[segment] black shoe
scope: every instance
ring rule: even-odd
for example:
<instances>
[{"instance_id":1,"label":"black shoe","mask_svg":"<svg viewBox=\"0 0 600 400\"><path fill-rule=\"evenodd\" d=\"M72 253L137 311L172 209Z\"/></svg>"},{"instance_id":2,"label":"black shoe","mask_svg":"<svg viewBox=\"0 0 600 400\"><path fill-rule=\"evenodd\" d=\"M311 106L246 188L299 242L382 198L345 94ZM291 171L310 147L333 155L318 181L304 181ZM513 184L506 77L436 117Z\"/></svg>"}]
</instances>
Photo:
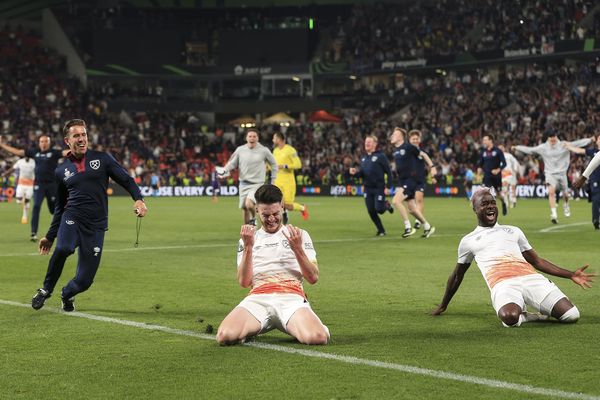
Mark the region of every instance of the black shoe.
<instances>
[{"instance_id":1,"label":"black shoe","mask_svg":"<svg viewBox=\"0 0 600 400\"><path fill-rule=\"evenodd\" d=\"M593 223L595 230L600 230L600 221L597 221L593 222Z\"/></svg>"},{"instance_id":2,"label":"black shoe","mask_svg":"<svg viewBox=\"0 0 600 400\"><path fill-rule=\"evenodd\" d=\"M393 214L394 213L394 209L392 205L388 202L390 201L386 201L385 204L386 210L391 214Z\"/></svg>"},{"instance_id":3,"label":"black shoe","mask_svg":"<svg viewBox=\"0 0 600 400\"><path fill-rule=\"evenodd\" d=\"M32 233L30 237L30 241L33 242L37 242L38 238L36 234L37 233Z\"/></svg>"},{"instance_id":4,"label":"black shoe","mask_svg":"<svg viewBox=\"0 0 600 400\"><path fill-rule=\"evenodd\" d=\"M557 219L556 218L552 218L551 220L552 224L557 224Z\"/></svg>"},{"instance_id":5,"label":"black shoe","mask_svg":"<svg viewBox=\"0 0 600 400\"><path fill-rule=\"evenodd\" d=\"M283 225L287 225L288 223L288 213L286 210L283 214Z\"/></svg>"},{"instance_id":6,"label":"black shoe","mask_svg":"<svg viewBox=\"0 0 600 400\"><path fill-rule=\"evenodd\" d=\"M414 234L417 231L413 228L405 228L405 230L403 234L402 235L403 238L406 238Z\"/></svg>"},{"instance_id":7,"label":"black shoe","mask_svg":"<svg viewBox=\"0 0 600 400\"><path fill-rule=\"evenodd\" d=\"M61 297L62 303L62 307L63 311L67 312L71 312L75 310L74 305L74 299L73 297L68 299Z\"/></svg>"},{"instance_id":8,"label":"black shoe","mask_svg":"<svg viewBox=\"0 0 600 400\"><path fill-rule=\"evenodd\" d=\"M506 204L503 200L502 203L502 215L505 216L507 215L507 210L508 212Z\"/></svg>"},{"instance_id":9,"label":"black shoe","mask_svg":"<svg viewBox=\"0 0 600 400\"><path fill-rule=\"evenodd\" d=\"M420 229L421 225L421 223L417 220L416 222L415 220L414 229L418 229L416 230Z\"/></svg>"},{"instance_id":10,"label":"black shoe","mask_svg":"<svg viewBox=\"0 0 600 400\"><path fill-rule=\"evenodd\" d=\"M378 231L376 234L376 236L381 237L386 236L386 232L384 231Z\"/></svg>"},{"instance_id":11,"label":"black shoe","mask_svg":"<svg viewBox=\"0 0 600 400\"><path fill-rule=\"evenodd\" d=\"M46 300L51 297L51 294L46 290L42 288L40 288L32 298L31 304L33 309L38 310L42 308L43 307Z\"/></svg>"}]
</instances>

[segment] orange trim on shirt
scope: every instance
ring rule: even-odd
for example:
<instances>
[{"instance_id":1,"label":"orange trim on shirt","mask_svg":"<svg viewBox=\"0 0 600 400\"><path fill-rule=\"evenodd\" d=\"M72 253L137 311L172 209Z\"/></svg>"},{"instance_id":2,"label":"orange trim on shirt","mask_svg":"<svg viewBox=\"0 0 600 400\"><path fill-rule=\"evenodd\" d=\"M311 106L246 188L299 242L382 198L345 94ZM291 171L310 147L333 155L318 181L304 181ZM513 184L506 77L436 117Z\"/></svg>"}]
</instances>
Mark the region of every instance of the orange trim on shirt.
<instances>
[{"instance_id":1,"label":"orange trim on shirt","mask_svg":"<svg viewBox=\"0 0 600 400\"><path fill-rule=\"evenodd\" d=\"M34 179L25 178L21 178L21 176L18 180L18 185L27 186L33 186L34 184Z\"/></svg>"},{"instance_id":2,"label":"orange trim on shirt","mask_svg":"<svg viewBox=\"0 0 600 400\"><path fill-rule=\"evenodd\" d=\"M502 281L513 278L537 273L535 270L528 262L512 257L503 257L496 259L497 263L486 272L486 279L491 289L497 284Z\"/></svg>"},{"instance_id":3,"label":"orange trim on shirt","mask_svg":"<svg viewBox=\"0 0 600 400\"><path fill-rule=\"evenodd\" d=\"M305 298L306 298L302 285L297 281L282 281L275 283L266 283L252 289L249 294L263 294L284 293L288 293L297 294Z\"/></svg>"}]
</instances>

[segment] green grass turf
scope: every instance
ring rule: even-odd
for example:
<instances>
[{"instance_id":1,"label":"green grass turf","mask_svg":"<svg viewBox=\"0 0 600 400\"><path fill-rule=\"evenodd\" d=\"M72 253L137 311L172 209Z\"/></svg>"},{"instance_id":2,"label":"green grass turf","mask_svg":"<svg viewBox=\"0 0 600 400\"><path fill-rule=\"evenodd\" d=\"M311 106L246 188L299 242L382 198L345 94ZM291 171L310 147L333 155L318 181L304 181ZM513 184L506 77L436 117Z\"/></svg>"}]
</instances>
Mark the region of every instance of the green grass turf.
<instances>
[{"instance_id":1,"label":"green grass turf","mask_svg":"<svg viewBox=\"0 0 600 400\"><path fill-rule=\"evenodd\" d=\"M600 298L597 286L585 292L569 281L556 278L556 282L580 309L582 317L578 324L532 323L517 329L504 329L492 310L488 289L474 263L444 317L432 317L427 314L440 301L447 279L456 262L458 240L475 227L476 219L465 199L427 199L426 214L438 230L431 239L401 238L402 225L398 213L382 216L389 236L377 238L361 198L300 198L307 203L312 217L306 223L295 213L290 220L309 231L315 243L321 272L319 283L304 286L316 312L332 331L331 344L312 350L481 377L596 396L600 396ZM415 398L464 399L541 398L545 397L366 366L360 366L243 346L221 348L213 341L141 329L0 304L0 398L191 398L254 399L258 396L321 399ZM111 198L110 203L110 224L101 265L92 289L76 297L77 311L205 333L209 324L215 328L248 291L236 285L235 260L241 213L236 209L237 198L222 198L214 205L208 198L148 199L149 215L143 221L139 249L133 250L135 223L129 198ZM572 218L560 217L560 230L539 232L551 226L546 200L524 200L500 222L520 226L539 254L570 270L590 262L590 270L600 271L599 233L591 226L589 203L572 201ZM44 278L48 257L32 255L37 247L28 241L29 226L19 224L20 212L16 204L0 203L0 299L27 303ZM67 263L55 295L46 304L47 309L61 306L58 291L75 273L75 255ZM259 337L258 341L290 347L306 348L277 331ZM49 215L43 208L41 230L48 228ZM152 247L182 246L174 249Z\"/></svg>"}]
</instances>

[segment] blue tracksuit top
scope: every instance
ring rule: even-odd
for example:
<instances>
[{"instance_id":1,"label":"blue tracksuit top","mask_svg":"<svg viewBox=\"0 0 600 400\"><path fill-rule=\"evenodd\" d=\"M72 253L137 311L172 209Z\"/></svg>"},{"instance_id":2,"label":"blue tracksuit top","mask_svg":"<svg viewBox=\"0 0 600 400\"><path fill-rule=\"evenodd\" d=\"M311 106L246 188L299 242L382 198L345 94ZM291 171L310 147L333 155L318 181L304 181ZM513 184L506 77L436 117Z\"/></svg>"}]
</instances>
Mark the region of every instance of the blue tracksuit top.
<instances>
[{"instance_id":1,"label":"blue tracksuit top","mask_svg":"<svg viewBox=\"0 0 600 400\"><path fill-rule=\"evenodd\" d=\"M58 186L56 204L53 220L46 236L50 240L55 240L63 213L68 212L70 218L92 229L107 229L108 223L108 197L107 193L109 177L128 191L134 200L143 200L140 189L124 168L109 153L88 150L82 159L78 160L70 154L66 157L64 162L56 168L55 175Z\"/></svg>"},{"instance_id":2,"label":"blue tracksuit top","mask_svg":"<svg viewBox=\"0 0 600 400\"><path fill-rule=\"evenodd\" d=\"M491 150L483 149L480 157L479 164L483 170L485 176L492 176L492 170L498 168L503 169L506 165L506 161L503 153L497 146L493 146Z\"/></svg>"},{"instance_id":3,"label":"blue tracksuit top","mask_svg":"<svg viewBox=\"0 0 600 400\"><path fill-rule=\"evenodd\" d=\"M389 161L383 152L379 151L372 152L374 153L364 155L361 159L361 165L357 176L361 176L365 187L381 189L386 187L391 187L391 171ZM386 183L385 176L387 173L387 181Z\"/></svg>"},{"instance_id":4,"label":"blue tracksuit top","mask_svg":"<svg viewBox=\"0 0 600 400\"><path fill-rule=\"evenodd\" d=\"M403 180L411 178L415 179L417 174L417 160L420 154L420 150L415 146L405 141L402 145L394 148L393 154L396 165L396 172L400 180Z\"/></svg>"},{"instance_id":5,"label":"blue tracksuit top","mask_svg":"<svg viewBox=\"0 0 600 400\"><path fill-rule=\"evenodd\" d=\"M62 157L62 150L50 149L42 152L39 148L31 148L26 150L25 151L25 156L35 159L35 184L38 185L55 181L54 173L59 161Z\"/></svg>"}]
</instances>

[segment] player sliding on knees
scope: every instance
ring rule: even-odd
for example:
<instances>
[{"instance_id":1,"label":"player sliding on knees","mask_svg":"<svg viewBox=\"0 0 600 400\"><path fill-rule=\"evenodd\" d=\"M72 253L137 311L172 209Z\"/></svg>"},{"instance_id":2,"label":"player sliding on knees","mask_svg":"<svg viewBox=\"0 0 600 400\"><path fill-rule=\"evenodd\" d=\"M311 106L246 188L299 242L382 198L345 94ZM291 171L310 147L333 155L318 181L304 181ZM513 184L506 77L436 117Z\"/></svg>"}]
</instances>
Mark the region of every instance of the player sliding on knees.
<instances>
[{"instance_id":1,"label":"player sliding on knees","mask_svg":"<svg viewBox=\"0 0 600 400\"><path fill-rule=\"evenodd\" d=\"M569 279L584 289L591 287L595 273L584 273L587 265L574 271L565 270L538 256L520 229L514 226L497 224L498 212L495 199L489 188L481 188L472 196L472 207L478 219L478 227L461 240L458 250L458 262L448 280L444 296L440 305L432 311L432 315L440 315L446 310L453 296L458 289L471 262L475 259L491 292L492 306L505 327L518 326L525 322L547 319L550 315L561 322L570 323L577 322L580 316L579 310L554 283L535 271L536 269L547 274ZM526 311L526 305L536 310L534 313Z\"/></svg>"},{"instance_id":2,"label":"player sliding on knees","mask_svg":"<svg viewBox=\"0 0 600 400\"><path fill-rule=\"evenodd\" d=\"M244 288L252 286L249 295L230 312L220 325L216 338L220 345L229 345L243 343L250 337L267 332L276 328L294 337L303 344L326 344L330 337L328 329L310 307L302 286L303 279L314 285L319 277L319 271L316 260L316 254L311 238L307 232L291 225L283 226L282 222L283 202L283 195L280 189L273 185L266 184L256 190L257 213L263 226L257 231L254 225L246 224L242 226L237 258L237 275L239 284Z\"/></svg>"}]
</instances>

